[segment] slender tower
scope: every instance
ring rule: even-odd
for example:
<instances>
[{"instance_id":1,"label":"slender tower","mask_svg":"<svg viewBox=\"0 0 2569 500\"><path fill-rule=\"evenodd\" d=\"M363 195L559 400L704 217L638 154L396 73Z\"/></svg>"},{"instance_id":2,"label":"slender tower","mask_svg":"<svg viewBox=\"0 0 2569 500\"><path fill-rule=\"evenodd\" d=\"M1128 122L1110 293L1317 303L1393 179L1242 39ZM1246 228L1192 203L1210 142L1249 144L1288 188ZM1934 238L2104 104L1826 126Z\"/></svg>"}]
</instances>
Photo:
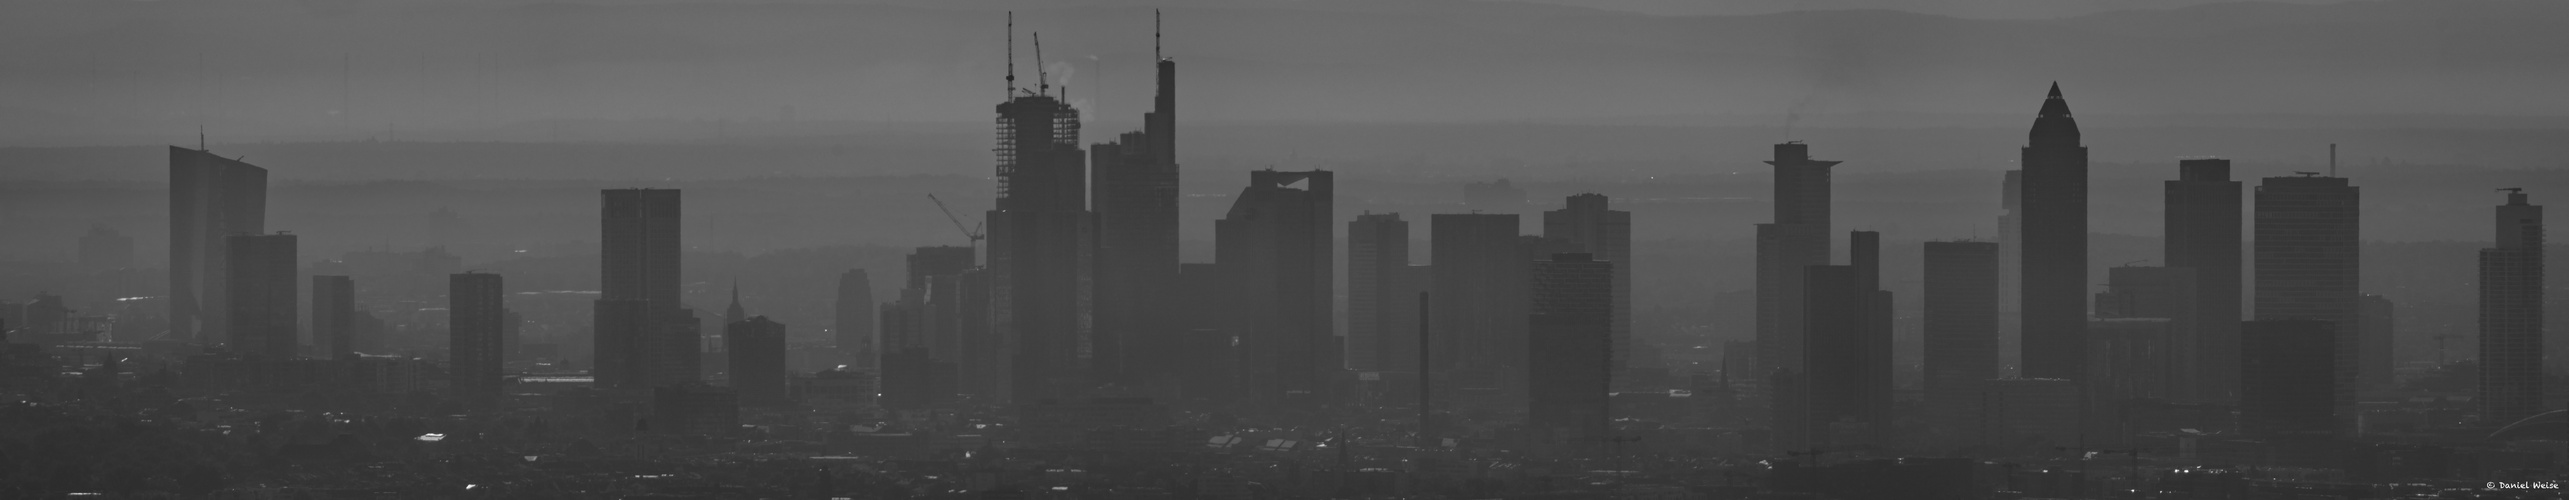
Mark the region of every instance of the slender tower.
<instances>
[{"instance_id":1,"label":"slender tower","mask_svg":"<svg viewBox=\"0 0 2569 500\"><path fill-rule=\"evenodd\" d=\"M2480 251L2479 336L2481 359L2479 401L2484 422L2502 425L2542 412L2543 290L2544 271L2542 206L2531 205L2522 189L2508 189L2507 204L2496 207L2496 246Z\"/></svg>"},{"instance_id":2,"label":"slender tower","mask_svg":"<svg viewBox=\"0 0 2569 500\"><path fill-rule=\"evenodd\" d=\"M2023 378L2084 379L2084 337L2087 324L2087 225L2088 157L2079 130L2067 104L2055 82L2039 112L2021 156L2021 218L2022 248L2021 364Z\"/></svg>"},{"instance_id":3,"label":"slender tower","mask_svg":"<svg viewBox=\"0 0 2569 500\"><path fill-rule=\"evenodd\" d=\"M1175 299L1179 261L1179 168L1175 158L1175 61L1156 56L1157 77L1152 110L1144 114L1144 130L1123 133L1114 141L1090 145L1089 156L1094 171L1089 188L1097 220L1096 331L1096 375L1103 381L1143 387L1166 387L1175 363L1176 323L1166 305ZM1159 38L1155 16L1155 56Z\"/></svg>"}]
</instances>

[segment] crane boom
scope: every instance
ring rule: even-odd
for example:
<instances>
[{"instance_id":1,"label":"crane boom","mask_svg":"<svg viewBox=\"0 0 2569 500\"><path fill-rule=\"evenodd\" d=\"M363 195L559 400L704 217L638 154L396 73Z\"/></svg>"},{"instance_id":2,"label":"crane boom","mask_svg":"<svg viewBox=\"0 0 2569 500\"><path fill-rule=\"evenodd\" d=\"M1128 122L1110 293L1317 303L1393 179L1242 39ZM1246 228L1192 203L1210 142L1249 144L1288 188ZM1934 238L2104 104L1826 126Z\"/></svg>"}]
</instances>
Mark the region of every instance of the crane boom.
<instances>
[{"instance_id":1,"label":"crane boom","mask_svg":"<svg viewBox=\"0 0 2569 500\"><path fill-rule=\"evenodd\" d=\"M985 238L985 234L978 228L966 228L961 222L959 217L952 212L950 208L934 195L930 193L928 196L957 229L966 236L971 245L977 248L978 242Z\"/></svg>"}]
</instances>

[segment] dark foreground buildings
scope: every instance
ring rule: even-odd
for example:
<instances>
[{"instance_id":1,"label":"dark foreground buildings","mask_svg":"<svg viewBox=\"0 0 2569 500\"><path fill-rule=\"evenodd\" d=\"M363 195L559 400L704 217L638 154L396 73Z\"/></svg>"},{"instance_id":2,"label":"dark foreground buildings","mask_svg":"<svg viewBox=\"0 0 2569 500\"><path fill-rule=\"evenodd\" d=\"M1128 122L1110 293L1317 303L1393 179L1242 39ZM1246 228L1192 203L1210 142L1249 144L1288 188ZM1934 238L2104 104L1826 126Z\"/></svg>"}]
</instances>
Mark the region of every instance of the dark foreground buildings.
<instances>
[{"instance_id":1,"label":"dark foreground buildings","mask_svg":"<svg viewBox=\"0 0 2569 500\"><path fill-rule=\"evenodd\" d=\"M1943 432L1960 433L1971 428L1984 382L1998 378L1998 365L2000 245L1992 242L1956 241L1925 243L1923 294L1924 387L1931 425Z\"/></svg>"}]
</instances>

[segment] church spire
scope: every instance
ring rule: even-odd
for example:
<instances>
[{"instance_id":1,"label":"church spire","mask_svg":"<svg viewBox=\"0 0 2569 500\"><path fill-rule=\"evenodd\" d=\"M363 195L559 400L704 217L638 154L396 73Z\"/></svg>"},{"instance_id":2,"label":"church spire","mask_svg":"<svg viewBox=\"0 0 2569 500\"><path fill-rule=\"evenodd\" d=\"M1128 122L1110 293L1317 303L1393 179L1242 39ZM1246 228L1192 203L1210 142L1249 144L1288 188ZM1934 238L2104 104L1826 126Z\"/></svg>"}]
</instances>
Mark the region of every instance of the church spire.
<instances>
[{"instance_id":1,"label":"church spire","mask_svg":"<svg viewBox=\"0 0 2569 500\"><path fill-rule=\"evenodd\" d=\"M731 300L725 315L725 324L737 323L746 320L746 315L744 309L741 304L739 296L739 290L736 277L731 292Z\"/></svg>"}]
</instances>

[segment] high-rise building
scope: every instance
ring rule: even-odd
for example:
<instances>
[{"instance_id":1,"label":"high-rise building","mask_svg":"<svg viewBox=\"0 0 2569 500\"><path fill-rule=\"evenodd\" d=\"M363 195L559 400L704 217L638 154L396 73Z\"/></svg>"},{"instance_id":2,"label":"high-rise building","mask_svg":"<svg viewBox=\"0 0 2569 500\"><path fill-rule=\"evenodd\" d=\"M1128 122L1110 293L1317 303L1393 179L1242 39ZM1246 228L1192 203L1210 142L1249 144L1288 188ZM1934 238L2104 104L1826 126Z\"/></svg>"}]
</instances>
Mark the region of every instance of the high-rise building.
<instances>
[{"instance_id":1,"label":"high-rise building","mask_svg":"<svg viewBox=\"0 0 2569 500\"><path fill-rule=\"evenodd\" d=\"M2483 421L2505 424L2543 411L2542 366L2544 318L2544 232L2541 206L2531 205L2522 190L2511 191L2506 204L2496 207L2496 246L2480 251L2478 320L2481 363L2479 400Z\"/></svg>"},{"instance_id":2,"label":"high-rise building","mask_svg":"<svg viewBox=\"0 0 2569 500\"><path fill-rule=\"evenodd\" d=\"M1072 398L1082 395L1093 385L1091 357L1097 347L1092 336L1094 263L1097 237L1094 214L1088 210L1086 160L1079 144L1080 118L1077 108L1050 93L1048 83L1037 91L1018 95L997 106L997 174L999 186L995 209L988 212L988 268L992 274L993 326L1006 352L1008 378L994 399L1001 402Z\"/></svg>"},{"instance_id":3,"label":"high-rise building","mask_svg":"<svg viewBox=\"0 0 2569 500\"><path fill-rule=\"evenodd\" d=\"M738 285L736 279L731 288L730 297L723 320L725 325L745 321L748 317L746 312L741 303Z\"/></svg>"},{"instance_id":4,"label":"high-rise building","mask_svg":"<svg viewBox=\"0 0 2569 500\"><path fill-rule=\"evenodd\" d=\"M594 305L594 370L598 388L636 390L697 380L697 375L689 368L695 365L701 326L679 300L681 192L673 189L611 189L602 191L601 232L601 293Z\"/></svg>"},{"instance_id":5,"label":"high-rise building","mask_svg":"<svg viewBox=\"0 0 2569 500\"><path fill-rule=\"evenodd\" d=\"M295 235L281 232L273 235L234 235L226 238L227 331L233 352L271 360L289 360L299 358L300 344L297 313L298 289L295 278L298 270L297 239Z\"/></svg>"},{"instance_id":6,"label":"high-rise building","mask_svg":"<svg viewBox=\"0 0 2569 500\"><path fill-rule=\"evenodd\" d=\"M2361 342L2358 364L2363 385L2368 388L2391 388L2395 382L2394 328L2396 324L2395 304L2384 296L2376 294L2366 294L2361 298L2358 325Z\"/></svg>"},{"instance_id":7,"label":"high-rise building","mask_svg":"<svg viewBox=\"0 0 2569 500\"><path fill-rule=\"evenodd\" d=\"M354 297L354 281L350 276L327 275L312 276L311 305L312 309L310 322L315 343L323 347L328 358L337 359L352 357L357 352L353 337L354 333L356 308Z\"/></svg>"},{"instance_id":8,"label":"high-rise building","mask_svg":"<svg viewBox=\"0 0 2569 500\"><path fill-rule=\"evenodd\" d=\"M1378 214L1366 213L1347 223L1347 287L1347 368L1355 370L1386 370L1385 352L1392 350L1388 336L1397 333L1392 325L1405 313L1415 314L1392 306L1403 299L1390 291L1398 275L1409 268L1409 224L1396 213Z\"/></svg>"},{"instance_id":9,"label":"high-rise building","mask_svg":"<svg viewBox=\"0 0 2569 500\"><path fill-rule=\"evenodd\" d=\"M1632 263L1631 212L1609 209L1607 196L1588 193L1568 197L1566 209L1544 212L1544 234L1546 238L1566 241L1577 252L1591 254L1597 259L1613 263L1613 361L1610 366L1619 371L1631 368L1632 355L1632 312L1631 277Z\"/></svg>"},{"instance_id":10,"label":"high-rise building","mask_svg":"<svg viewBox=\"0 0 2569 500\"><path fill-rule=\"evenodd\" d=\"M1333 327L1334 259L1333 173L1327 171L1291 172L1252 170L1250 185L1241 192L1225 217L1215 222L1216 261L1228 268L1240 289L1241 338L1243 393L1257 399L1296 393L1318 394L1325 390L1331 373L1341 369Z\"/></svg>"},{"instance_id":11,"label":"high-rise building","mask_svg":"<svg viewBox=\"0 0 2569 500\"><path fill-rule=\"evenodd\" d=\"M1939 431L1960 437L1973 428L1982 383L1998 378L1999 358L1998 340L2000 244L1988 242L1956 241L1924 243L1923 381L1931 425Z\"/></svg>"},{"instance_id":12,"label":"high-rise building","mask_svg":"<svg viewBox=\"0 0 2569 500\"><path fill-rule=\"evenodd\" d=\"M757 316L727 325L724 339L729 368L729 384L737 394L741 406L776 406L788 403L790 380L786 364L786 338L785 325L771 320L764 316Z\"/></svg>"},{"instance_id":13,"label":"high-rise building","mask_svg":"<svg viewBox=\"0 0 2569 500\"><path fill-rule=\"evenodd\" d=\"M2089 399L2101 408L2119 406L2134 400L2170 401L2180 399L2172 396L2180 389L2188 386L2191 380L2183 376L2187 367L2178 353L2189 351L2188 346L2173 340L2179 328L2173 319L2162 317L2110 317L2090 320L2088 331L2088 378L2082 385L2088 388Z\"/></svg>"},{"instance_id":14,"label":"high-rise building","mask_svg":"<svg viewBox=\"0 0 2569 500\"><path fill-rule=\"evenodd\" d=\"M2239 348L2239 326L2242 319L2242 183L2230 178L2230 161L2221 159L2181 159L2179 179L2165 182L2164 221L2165 232L2163 262L2170 268L2193 268L2196 280L2194 333L2198 365L2196 394L2205 401L2230 402L2238 400Z\"/></svg>"},{"instance_id":15,"label":"high-rise building","mask_svg":"<svg viewBox=\"0 0 2569 500\"><path fill-rule=\"evenodd\" d=\"M170 336L174 340L210 343L229 341L226 271L226 237L236 234L265 234L264 221L268 170L204 151L171 146L169 150L169 236Z\"/></svg>"},{"instance_id":16,"label":"high-rise building","mask_svg":"<svg viewBox=\"0 0 2569 500\"><path fill-rule=\"evenodd\" d=\"M2336 390L2335 345L2342 338L2334 331L2340 323L2328 320L2251 320L2241 325L2242 363L2239 424L2242 433L2253 436L2327 437L2335 433L2337 416L2334 400Z\"/></svg>"},{"instance_id":17,"label":"high-rise building","mask_svg":"<svg viewBox=\"0 0 2569 500\"><path fill-rule=\"evenodd\" d=\"M853 360L852 365L858 369L877 369L877 365L875 308L870 278L865 269L859 268L843 272L839 277L834 304L834 346L842 355Z\"/></svg>"},{"instance_id":18,"label":"high-rise building","mask_svg":"<svg viewBox=\"0 0 2569 500\"><path fill-rule=\"evenodd\" d=\"M2351 433L2360 371L2357 363L2360 347L2358 320L2360 291L2359 190L2343 178L2309 175L2266 178L2256 191L2254 216L2255 274L2254 317L2258 320L2314 320L2332 323L2328 330L2338 337L2331 344L2335 350L2331 360L2336 377L2331 385L2337 418L2342 429ZM2243 356L2252 351L2243 347Z\"/></svg>"},{"instance_id":19,"label":"high-rise building","mask_svg":"<svg viewBox=\"0 0 2569 500\"><path fill-rule=\"evenodd\" d=\"M1608 436L1612 343L1614 262L1599 261L1585 253L1562 253L1532 264L1528 335L1530 351L1543 353L1529 358L1528 410L1531 427L1550 432L1555 439L1587 442Z\"/></svg>"},{"instance_id":20,"label":"high-rise building","mask_svg":"<svg viewBox=\"0 0 2569 500\"><path fill-rule=\"evenodd\" d=\"M1805 268L1804 370L1801 377L1808 432L1813 445L1843 446L1884 443L1891 421L1893 394L1889 292L1879 289L1878 232L1858 231L1850 233L1850 265L1811 265Z\"/></svg>"},{"instance_id":21,"label":"high-rise building","mask_svg":"<svg viewBox=\"0 0 2569 500\"><path fill-rule=\"evenodd\" d=\"M1181 265L1180 280L1182 294L1171 306L1180 312L1177 318L1182 335L1179 342L1180 361L1177 368L1181 374L1179 391L1184 399L1228 402L1239 397L1237 380L1240 367L1237 331L1244 328L1239 297L1243 295L1238 279L1234 278L1227 265L1215 263L1186 263Z\"/></svg>"},{"instance_id":22,"label":"high-rise building","mask_svg":"<svg viewBox=\"0 0 2569 500\"><path fill-rule=\"evenodd\" d=\"M1831 168L1842 162L1811 159L1806 145L1797 141L1773 145L1773 159L1766 162L1773 167L1773 222L1756 226L1756 290L1757 294L1756 333L1760 370L1801 370L1805 311L1803 283L1805 267L1829 263L1831 248Z\"/></svg>"},{"instance_id":23,"label":"high-rise building","mask_svg":"<svg viewBox=\"0 0 2569 500\"><path fill-rule=\"evenodd\" d=\"M469 407L490 408L502 394L504 298L502 275L468 272L450 275L449 297L451 386L455 397Z\"/></svg>"},{"instance_id":24,"label":"high-rise building","mask_svg":"<svg viewBox=\"0 0 2569 500\"><path fill-rule=\"evenodd\" d=\"M118 269L132 267L135 252L133 238L111 229L101 226L93 226L90 231L79 240L79 261L82 267L89 269Z\"/></svg>"},{"instance_id":25,"label":"high-rise building","mask_svg":"<svg viewBox=\"0 0 2569 500\"><path fill-rule=\"evenodd\" d=\"M2106 291L2095 294L2094 313L2101 321L2090 323L2091 342L2106 341L2125 342L2136 336L2152 338L2150 345L2117 345L2106 351L2091 348L2090 353L2105 352L2114 354L2113 360L2127 360L2142 354L2160 364L2148 367L2147 382L2117 381L2110 385L2146 384L2145 397L2181 403L2202 402L2200 377L2207 371L2200 360L2199 301L2195 299L2200 283L2193 268L2129 266L2109 267ZM2125 378L2144 375L2117 368L2111 376ZM2107 377L2093 372L2091 378ZM2091 363L2100 362L2092 356Z\"/></svg>"},{"instance_id":26,"label":"high-rise building","mask_svg":"<svg viewBox=\"0 0 2569 500\"><path fill-rule=\"evenodd\" d=\"M1525 368L1526 323L1507 320L1527 310L1530 262L1520 248L1518 214L1435 214L1431 216L1431 254L1434 294L1430 303L1429 372L1435 372L1435 385L1459 388L1492 388L1521 387Z\"/></svg>"},{"instance_id":27,"label":"high-rise building","mask_svg":"<svg viewBox=\"0 0 2569 500\"><path fill-rule=\"evenodd\" d=\"M1179 261L1179 165L1176 160L1175 123L1176 62L1157 56L1153 108L1143 116L1144 130L1124 133L1115 141L1090 146L1092 168L1091 205L1097 217L1097 252L1095 324L1097 375L1100 381L1128 385L1157 386L1170 375L1175 335L1167 303L1174 298Z\"/></svg>"},{"instance_id":28,"label":"high-rise building","mask_svg":"<svg viewBox=\"0 0 2569 500\"><path fill-rule=\"evenodd\" d=\"M2087 320L2087 226L2088 160L2079 129L2057 84L2052 85L2021 153L2021 260L2021 363L2023 378L2083 379Z\"/></svg>"}]
</instances>

